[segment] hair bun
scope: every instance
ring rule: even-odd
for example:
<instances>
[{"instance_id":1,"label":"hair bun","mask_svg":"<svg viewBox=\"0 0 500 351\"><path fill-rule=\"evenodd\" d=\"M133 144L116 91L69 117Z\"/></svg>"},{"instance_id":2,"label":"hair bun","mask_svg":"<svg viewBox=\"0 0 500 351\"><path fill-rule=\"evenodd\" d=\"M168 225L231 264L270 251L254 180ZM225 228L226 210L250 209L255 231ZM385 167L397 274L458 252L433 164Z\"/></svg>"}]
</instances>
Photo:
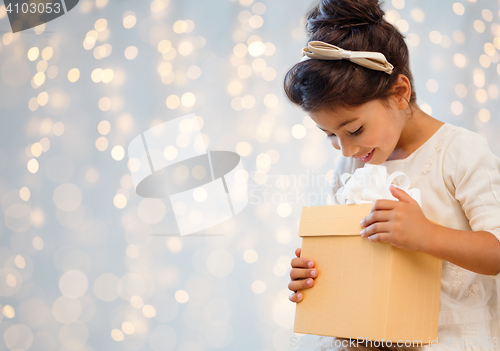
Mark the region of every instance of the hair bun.
<instances>
[{"instance_id":1,"label":"hair bun","mask_svg":"<svg viewBox=\"0 0 500 351\"><path fill-rule=\"evenodd\" d=\"M383 20L384 12L380 7L378 0L320 0L320 2L308 15L306 29L310 32L314 32L319 28L327 26L340 28L364 24L376 24Z\"/></svg>"}]
</instances>

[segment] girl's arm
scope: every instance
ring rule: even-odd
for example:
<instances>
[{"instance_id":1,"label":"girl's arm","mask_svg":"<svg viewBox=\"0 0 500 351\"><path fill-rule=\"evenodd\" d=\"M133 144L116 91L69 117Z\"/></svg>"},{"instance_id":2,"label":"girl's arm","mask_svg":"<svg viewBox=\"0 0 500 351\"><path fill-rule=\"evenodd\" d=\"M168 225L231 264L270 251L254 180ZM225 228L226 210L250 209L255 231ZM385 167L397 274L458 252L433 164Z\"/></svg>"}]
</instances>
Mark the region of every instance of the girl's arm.
<instances>
[{"instance_id":1,"label":"girl's arm","mask_svg":"<svg viewBox=\"0 0 500 351\"><path fill-rule=\"evenodd\" d=\"M465 231L453 229L438 225L434 225L435 229L433 235L429 235L429 239L422 251L455 264L466 269L480 274L489 275L496 275L500 273L500 243L496 237L491 233L486 231Z\"/></svg>"}]
</instances>

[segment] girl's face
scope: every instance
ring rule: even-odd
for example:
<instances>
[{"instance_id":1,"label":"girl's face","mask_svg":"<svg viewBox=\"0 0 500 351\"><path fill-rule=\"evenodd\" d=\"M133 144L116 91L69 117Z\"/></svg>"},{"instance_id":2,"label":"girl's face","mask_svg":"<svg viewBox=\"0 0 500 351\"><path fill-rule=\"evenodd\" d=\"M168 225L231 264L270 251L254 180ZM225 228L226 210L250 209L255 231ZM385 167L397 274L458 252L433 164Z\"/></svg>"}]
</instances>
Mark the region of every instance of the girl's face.
<instances>
[{"instance_id":1,"label":"girl's face","mask_svg":"<svg viewBox=\"0 0 500 351\"><path fill-rule=\"evenodd\" d=\"M401 115L401 111L393 100L389 98L389 101L373 100L355 108L337 108L333 110L324 110L308 114L316 122L317 126L327 134L334 148L341 150L344 157L353 157L362 162L373 164L380 164L386 161L394 151L399 149L398 144L407 120Z\"/></svg>"}]
</instances>

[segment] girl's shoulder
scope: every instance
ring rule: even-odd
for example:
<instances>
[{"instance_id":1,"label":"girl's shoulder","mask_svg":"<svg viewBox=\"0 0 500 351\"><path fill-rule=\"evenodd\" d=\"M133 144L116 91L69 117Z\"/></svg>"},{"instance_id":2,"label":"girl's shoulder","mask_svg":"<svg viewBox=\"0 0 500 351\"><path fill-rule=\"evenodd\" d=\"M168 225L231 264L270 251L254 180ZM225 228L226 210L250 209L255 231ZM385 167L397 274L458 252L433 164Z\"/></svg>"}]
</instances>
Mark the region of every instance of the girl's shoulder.
<instances>
[{"instance_id":1,"label":"girl's shoulder","mask_svg":"<svg viewBox=\"0 0 500 351\"><path fill-rule=\"evenodd\" d=\"M487 143L486 139L477 133L465 128L448 123L444 123L434 134L406 159L400 160L387 161L383 164L388 164L400 162L420 164L422 161L430 158L435 159L440 154L443 159L451 155L458 155L479 153L480 154L486 152L491 153Z\"/></svg>"},{"instance_id":2,"label":"girl's shoulder","mask_svg":"<svg viewBox=\"0 0 500 351\"><path fill-rule=\"evenodd\" d=\"M442 147L444 156L451 155L462 155L467 154L480 156L478 155L484 152L492 153L485 138L479 134L466 128L446 123L445 126L447 127L445 133L443 133L443 138Z\"/></svg>"},{"instance_id":3,"label":"girl's shoulder","mask_svg":"<svg viewBox=\"0 0 500 351\"><path fill-rule=\"evenodd\" d=\"M480 165L483 162L489 162L497 158L491 151L485 138L479 134L466 128L454 125L449 123L445 123L439 129L418 151L408 157L408 164L418 168L423 167L424 172L428 172L432 164L436 163L440 164L443 174L451 174L456 173L458 169L465 169L470 168L472 164Z\"/></svg>"},{"instance_id":4,"label":"girl's shoulder","mask_svg":"<svg viewBox=\"0 0 500 351\"><path fill-rule=\"evenodd\" d=\"M446 141L441 152L441 171L446 184L453 191L459 184L463 184L462 187L472 186L476 187L481 183L486 180L498 182L498 169L500 169L500 158L493 153L490 148L487 141L484 137L477 133L462 127L452 126L452 131Z\"/></svg>"}]
</instances>

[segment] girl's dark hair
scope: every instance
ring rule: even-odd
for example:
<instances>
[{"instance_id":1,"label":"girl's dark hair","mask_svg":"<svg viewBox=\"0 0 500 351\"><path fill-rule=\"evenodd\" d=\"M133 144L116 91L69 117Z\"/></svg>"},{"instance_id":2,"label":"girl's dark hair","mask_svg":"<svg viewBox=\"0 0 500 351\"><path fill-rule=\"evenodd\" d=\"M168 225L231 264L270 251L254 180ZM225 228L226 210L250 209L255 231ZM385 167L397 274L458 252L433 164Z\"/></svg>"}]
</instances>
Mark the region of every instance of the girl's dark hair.
<instances>
[{"instance_id":1,"label":"girl's dark hair","mask_svg":"<svg viewBox=\"0 0 500 351\"><path fill-rule=\"evenodd\" d=\"M413 79L409 66L409 56L407 46L401 33L392 25L383 19L384 13L381 9L378 0L320 0L319 4L307 14L306 29L310 36L309 41L323 41L347 50L381 52L394 67L393 73L390 75L384 72L372 70L358 65L347 60L330 60L310 59L296 64L287 72L284 82L284 89L289 99L307 112L314 112L325 108L357 106L375 99L385 100L395 93L392 89L400 73L409 79L411 86L410 104L416 101L416 97L413 87Z\"/></svg>"}]
</instances>

